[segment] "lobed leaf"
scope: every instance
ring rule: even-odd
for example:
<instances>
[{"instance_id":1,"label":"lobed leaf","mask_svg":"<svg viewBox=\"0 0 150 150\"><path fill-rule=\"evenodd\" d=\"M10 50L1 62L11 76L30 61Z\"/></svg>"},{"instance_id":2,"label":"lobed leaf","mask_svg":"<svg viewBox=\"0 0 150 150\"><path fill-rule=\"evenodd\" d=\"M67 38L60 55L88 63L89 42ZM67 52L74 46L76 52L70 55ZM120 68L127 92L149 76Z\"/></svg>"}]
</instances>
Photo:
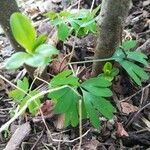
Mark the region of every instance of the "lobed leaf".
<instances>
[{"instance_id":1,"label":"lobed leaf","mask_svg":"<svg viewBox=\"0 0 150 150\"><path fill-rule=\"evenodd\" d=\"M144 59L147 59L147 56L144 54L140 52L135 51L133 52L129 51L131 52L127 52L127 58L134 60L141 63L145 65L148 65L148 62Z\"/></svg>"},{"instance_id":2,"label":"lobed leaf","mask_svg":"<svg viewBox=\"0 0 150 150\"><path fill-rule=\"evenodd\" d=\"M76 92L69 87L67 87L62 89L48 94L48 97L55 101L56 103L56 107L55 105L54 111L56 114L65 113L65 126L68 126L70 123L72 126L76 126L78 123L78 102L80 97L79 96Z\"/></svg>"},{"instance_id":3,"label":"lobed leaf","mask_svg":"<svg viewBox=\"0 0 150 150\"><path fill-rule=\"evenodd\" d=\"M144 70L144 69L129 61L125 60L124 60L120 62L119 62L122 66L127 72L136 83L141 86L141 79L147 80L149 77L145 71Z\"/></svg>"},{"instance_id":4,"label":"lobed leaf","mask_svg":"<svg viewBox=\"0 0 150 150\"><path fill-rule=\"evenodd\" d=\"M72 73L72 71L70 70L66 70L62 72L57 75L52 79L50 83L51 85L51 86L55 87L64 85L77 86L79 85L78 79L79 80L78 78L73 76Z\"/></svg>"},{"instance_id":5,"label":"lobed leaf","mask_svg":"<svg viewBox=\"0 0 150 150\"><path fill-rule=\"evenodd\" d=\"M92 123L93 126L98 129L100 126L100 120L95 109L94 109L92 104L91 101L91 94L88 92L84 90L82 90L83 94L83 98L86 111L91 123Z\"/></svg>"},{"instance_id":6,"label":"lobed leaf","mask_svg":"<svg viewBox=\"0 0 150 150\"><path fill-rule=\"evenodd\" d=\"M28 80L25 76L22 81L20 80L17 81L17 87L23 90L24 91L24 92L20 91L19 89L11 90L13 91L9 92L9 97L13 98L15 102L19 103L23 98L26 94L24 93L25 91L27 93L28 92L29 84Z\"/></svg>"},{"instance_id":7,"label":"lobed leaf","mask_svg":"<svg viewBox=\"0 0 150 150\"><path fill-rule=\"evenodd\" d=\"M41 104L41 100L40 100L42 97L43 96L39 97L30 103L29 102L28 108L30 113L34 116L37 114ZM36 90L32 90L34 91L30 91L28 94L30 95L25 96L22 100L19 105L20 106L19 109L21 109L27 102L32 96L34 96L40 92Z\"/></svg>"}]
</instances>

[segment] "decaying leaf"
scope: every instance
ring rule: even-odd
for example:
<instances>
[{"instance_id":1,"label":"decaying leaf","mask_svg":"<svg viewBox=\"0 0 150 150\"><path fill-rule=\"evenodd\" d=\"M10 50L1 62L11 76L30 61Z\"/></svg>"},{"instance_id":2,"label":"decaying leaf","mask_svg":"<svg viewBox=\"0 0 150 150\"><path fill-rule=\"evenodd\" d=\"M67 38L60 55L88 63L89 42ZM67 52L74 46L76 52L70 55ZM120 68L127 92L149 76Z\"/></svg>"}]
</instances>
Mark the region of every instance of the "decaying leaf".
<instances>
[{"instance_id":1,"label":"decaying leaf","mask_svg":"<svg viewBox=\"0 0 150 150\"><path fill-rule=\"evenodd\" d=\"M138 107L134 106L133 105L126 102L121 102L120 105L122 109L122 112L126 114L130 114L129 113L138 111Z\"/></svg>"},{"instance_id":2,"label":"decaying leaf","mask_svg":"<svg viewBox=\"0 0 150 150\"><path fill-rule=\"evenodd\" d=\"M117 122L116 125L117 129L116 134L118 137L129 136L127 132L125 130L122 124L122 123Z\"/></svg>"}]
</instances>

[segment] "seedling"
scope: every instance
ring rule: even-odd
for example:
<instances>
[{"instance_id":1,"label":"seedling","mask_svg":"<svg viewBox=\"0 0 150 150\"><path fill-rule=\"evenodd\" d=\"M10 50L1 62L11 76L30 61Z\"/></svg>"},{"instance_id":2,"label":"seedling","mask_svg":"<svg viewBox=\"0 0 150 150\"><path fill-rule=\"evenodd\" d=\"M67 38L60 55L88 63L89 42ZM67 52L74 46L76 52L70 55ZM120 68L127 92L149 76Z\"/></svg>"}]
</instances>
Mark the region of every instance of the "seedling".
<instances>
[{"instance_id":1,"label":"seedling","mask_svg":"<svg viewBox=\"0 0 150 150\"><path fill-rule=\"evenodd\" d=\"M102 76L106 79L110 81L111 81L115 78L114 77L118 75L119 71L119 69L114 67L114 69L111 63L109 62L105 63L105 64L103 68L103 73L99 75Z\"/></svg>"},{"instance_id":2,"label":"seedling","mask_svg":"<svg viewBox=\"0 0 150 150\"><path fill-rule=\"evenodd\" d=\"M6 69L16 69L23 65L24 64L26 64L33 67L38 67L42 66L47 65L52 61L54 56L57 55L58 55L58 50L54 47L52 45L48 44L45 43L47 38L48 37L44 34L41 34L41 35L37 37L37 34L35 29L30 21L26 16L18 12L13 14L12 15L10 19L10 23L13 35L18 43L25 49L25 52L18 52L14 54L7 60L5 65L6 67Z\"/></svg>"},{"instance_id":3,"label":"seedling","mask_svg":"<svg viewBox=\"0 0 150 150\"><path fill-rule=\"evenodd\" d=\"M78 10L80 11L71 10L61 11L60 13L56 13L53 11L46 13L45 16L47 16L50 20L51 24L57 27L58 33L58 38L63 41L67 39L71 34L75 34L78 37L82 37L88 34L89 33L96 33L96 19L94 18L96 14L99 10L100 8L100 4L98 7L91 12L89 11L91 10L84 9Z\"/></svg>"},{"instance_id":4,"label":"seedling","mask_svg":"<svg viewBox=\"0 0 150 150\"><path fill-rule=\"evenodd\" d=\"M136 62L140 63L144 65L148 65L148 62L146 61L147 57L146 55L140 52L134 51L130 51L130 49L134 48L136 45L136 41L132 40L128 40L130 41L125 41L122 45L122 46L117 48L115 53L112 58L116 60L115 61L119 62L120 65L126 70L129 75L136 83L137 84L141 86L141 80L144 79L142 80L147 80L149 77L147 73L145 72L143 68L134 63L135 62Z\"/></svg>"},{"instance_id":5,"label":"seedling","mask_svg":"<svg viewBox=\"0 0 150 150\"><path fill-rule=\"evenodd\" d=\"M22 108L29 98L39 93L39 91L37 90L32 90L34 91L29 90L29 83L27 78L25 77L22 81L20 80L17 81L17 86L18 88L14 90L13 90L9 93L9 97L13 98L13 99L17 104L18 102L19 107L19 111ZM29 104L28 109L29 111L33 116L36 115L41 104L41 100L39 100L43 97L39 97Z\"/></svg>"}]
</instances>

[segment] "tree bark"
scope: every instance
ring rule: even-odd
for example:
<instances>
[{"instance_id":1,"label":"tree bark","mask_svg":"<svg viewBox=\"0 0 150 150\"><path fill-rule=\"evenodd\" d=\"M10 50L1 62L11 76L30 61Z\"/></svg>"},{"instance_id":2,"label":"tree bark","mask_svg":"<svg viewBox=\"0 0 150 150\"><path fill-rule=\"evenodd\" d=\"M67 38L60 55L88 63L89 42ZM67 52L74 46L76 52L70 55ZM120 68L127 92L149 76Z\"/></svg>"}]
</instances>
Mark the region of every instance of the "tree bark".
<instances>
[{"instance_id":1,"label":"tree bark","mask_svg":"<svg viewBox=\"0 0 150 150\"><path fill-rule=\"evenodd\" d=\"M121 40L123 27L124 21L128 13L131 2L130 0L103 0L101 5L101 9L100 13L98 17L98 32L97 45L95 49L95 52L94 59L99 59L108 58L112 56L112 55L115 51L116 47L120 44ZM103 64L105 63L99 62L94 62L92 68L92 76L97 76L102 70Z\"/></svg>"},{"instance_id":2,"label":"tree bark","mask_svg":"<svg viewBox=\"0 0 150 150\"><path fill-rule=\"evenodd\" d=\"M16 51L24 51L22 47L18 44L14 38L12 33L11 31L10 24L9 19L10 21L10 16L15 12L19 12L19 9L15 0L0 0L0 25L1 25L3 29L11 44L15 50Z\"/></svg>"},{"instance_id":3,"label":"tree bark","mask_svg":"<svg viewBox=\"0 0 150 150\"><path fill-rule=\"evenodd\" d=\"M15 0L0 0L0 24L2 27L11 44L15 51L24 51L24 50L16 41L12 33L10 26L10 16L15 12L19 12L19 9L17 4ZM24 65L24 66L26 69L30 77L33 79L34 78L33 74L34 75L35 68L31 67L27 65ZM44 80L48 81L49 79L49 77L47 73L46 68L42 73L40 77ZM37 81L35 82L37 85L41 84L41 81Z\"/></svg>"}]
</instances>

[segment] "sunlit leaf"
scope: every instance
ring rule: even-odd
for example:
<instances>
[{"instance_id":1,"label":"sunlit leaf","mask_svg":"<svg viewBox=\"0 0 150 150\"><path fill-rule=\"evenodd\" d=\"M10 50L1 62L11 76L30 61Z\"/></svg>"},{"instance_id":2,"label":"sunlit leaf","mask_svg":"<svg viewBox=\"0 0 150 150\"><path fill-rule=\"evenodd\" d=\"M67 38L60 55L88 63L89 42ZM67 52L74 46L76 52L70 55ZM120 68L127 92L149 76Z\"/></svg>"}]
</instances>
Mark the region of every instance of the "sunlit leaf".
<instances>
[{"instance_id":1,"label":"sunlit leaf","mask_svg":"<svg viewBox=\"0 0 150 150\"><path fill-rule=\"evenodd\" d=\"M36 40L36 32L32 24L28 18L24 15L18 12L14 13L13 13L10 18L10 24L12 32L16 40L21 46L25 48L25 49L28 53L32 53L35 40Z\"/></svg>"}]
</instances>

